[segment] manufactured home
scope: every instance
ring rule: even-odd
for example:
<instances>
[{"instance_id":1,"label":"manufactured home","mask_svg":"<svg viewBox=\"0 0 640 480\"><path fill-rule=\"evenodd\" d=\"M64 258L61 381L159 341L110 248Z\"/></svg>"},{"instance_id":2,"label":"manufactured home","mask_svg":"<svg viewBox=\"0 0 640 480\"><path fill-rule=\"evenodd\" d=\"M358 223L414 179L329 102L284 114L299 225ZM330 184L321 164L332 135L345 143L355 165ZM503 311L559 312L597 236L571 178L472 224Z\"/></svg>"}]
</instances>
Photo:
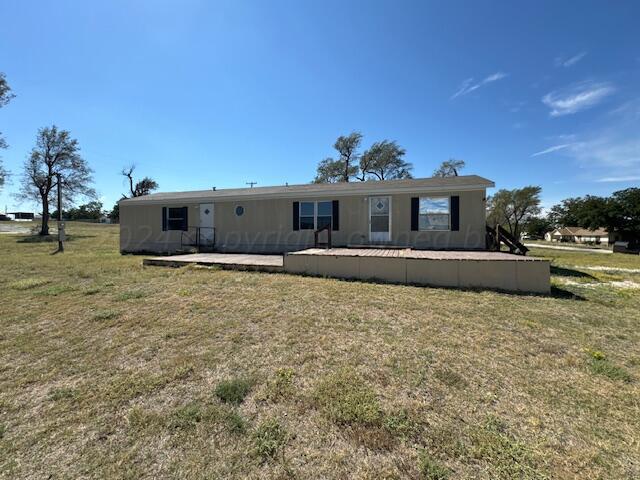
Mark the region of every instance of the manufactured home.
<instances>
[{"instance_id":1,"label":"manufactured home","mask_svg":"<svg viewBox=\"0 0 640 480\"><path fill-rule=\"evenodd\" d=\"M282 253L302 250L316 245L318 236L336 247L388 246L435 250L484 250L486 246L486 189L495 186L492 181L474 175L451 177L321 184L309 184L167 193L158 193L120 201L120 250L124 253L146 252L169 253L184 251L194 247L201 251L256 253Z\"/></svg>"}]
</instances>

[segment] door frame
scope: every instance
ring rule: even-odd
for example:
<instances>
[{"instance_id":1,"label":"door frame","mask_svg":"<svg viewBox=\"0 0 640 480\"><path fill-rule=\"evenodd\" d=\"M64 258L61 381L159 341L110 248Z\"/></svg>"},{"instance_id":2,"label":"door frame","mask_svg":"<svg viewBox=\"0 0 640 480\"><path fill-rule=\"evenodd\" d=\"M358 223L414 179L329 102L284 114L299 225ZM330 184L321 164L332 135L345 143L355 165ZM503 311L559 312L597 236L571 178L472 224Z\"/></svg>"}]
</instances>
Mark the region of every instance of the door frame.
<instances>
[{"instance_id":1,"label":"door frame","mask_svg":"<svg viewBox=\"0 0 640 480\"><path fill-rule=\"evenodd\" d=\"M392 222L392 195L372 195L367 198L368 208L368 225L369 235L368 239L370 243L387 243L391 242ZM388 239L384 239L378 238L375 239L371 236L374 234L371 230L371 218L372 216L371 203L372 198L387 198L389 207L389 223L387 235ZM383 232L375 232L378 236Z\"/></svg>"}]
</instances>

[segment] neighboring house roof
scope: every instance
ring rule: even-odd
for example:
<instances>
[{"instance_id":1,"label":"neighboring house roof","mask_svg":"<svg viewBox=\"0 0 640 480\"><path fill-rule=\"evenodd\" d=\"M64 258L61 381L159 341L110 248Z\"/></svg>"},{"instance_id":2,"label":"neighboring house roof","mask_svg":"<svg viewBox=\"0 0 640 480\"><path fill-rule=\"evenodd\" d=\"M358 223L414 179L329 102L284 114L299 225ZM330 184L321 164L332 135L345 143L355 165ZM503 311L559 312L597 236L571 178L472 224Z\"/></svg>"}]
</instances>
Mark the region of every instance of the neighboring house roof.
<instances>
[{"instance_id":1,"label":"neighboring house roof","mask_svg":"<svg viewBox=\"0 0 640 480\"><path fill-rule=\"evenodd\" d=\"M467 176L445 177L377 181L328 183L320 184L309 184L230 189L225 189L164 193L156 193L140 197L119 200L119 203L124 204L180 202L210 200L223 200L227 201L269 198L297 198L329 195L338 196L377 194L408 193L419 191L430 192L476 190L489 188L495 186L494 182L482 177L474 175Z\"/></svg>"},{"instance_id":2,"label":"neighboring house roof","mask_svg":"<svg viewBox=\"0 0 640 480\"><path fill-rule=\"evenodd\" d=\"M602 228L595 230L591 230L580 227L565 227L554 230L551 235L558 236L608 236L608 232Z\"/></svg>"}]
</instances>

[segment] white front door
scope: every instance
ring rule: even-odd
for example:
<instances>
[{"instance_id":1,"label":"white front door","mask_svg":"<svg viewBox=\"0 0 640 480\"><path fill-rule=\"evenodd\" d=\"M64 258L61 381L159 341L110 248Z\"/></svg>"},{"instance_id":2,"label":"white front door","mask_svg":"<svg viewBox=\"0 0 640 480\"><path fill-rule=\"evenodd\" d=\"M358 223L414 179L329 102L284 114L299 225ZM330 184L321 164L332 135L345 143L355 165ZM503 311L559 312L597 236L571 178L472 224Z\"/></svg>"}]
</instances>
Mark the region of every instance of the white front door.
<instances>
[{"instance_id":1,"label":"white front door","mask_svg":"<svg viewBox=\"0 0 640 480\"><path fill-rule=\"evenodd\" d=\"M205 204L200 204L199 208L200 218L199 231L200 239L200 245L209 245L213 244L214 238L214 207L212 203Z\"/></svg>"},{"instance_id":2,"label":"white front door","mask_svg":"<svg viewBox=\"0 0 640 480\"><path fill-rule=\"evenodd\" d=\"M390 242L391 238L391 198L387 196L380 197L369 197L369 239L371 243L379 243Z\"/></svg>"}]
</instances>

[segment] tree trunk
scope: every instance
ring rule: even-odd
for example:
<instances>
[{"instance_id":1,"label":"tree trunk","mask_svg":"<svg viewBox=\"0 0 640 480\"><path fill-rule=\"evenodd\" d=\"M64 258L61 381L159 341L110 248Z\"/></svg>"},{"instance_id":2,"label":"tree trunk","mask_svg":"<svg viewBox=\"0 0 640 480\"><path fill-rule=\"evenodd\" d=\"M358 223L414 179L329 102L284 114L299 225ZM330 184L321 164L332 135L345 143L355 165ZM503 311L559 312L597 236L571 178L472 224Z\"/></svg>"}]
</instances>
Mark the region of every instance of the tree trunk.
<instances>
[{"instance_id":1,"label":"tree trunk","mask_svg":"<svg viewBox=\"0 0 640 480\"><path fill-rule=\"evenodd\" d=\"M48 196L44 196L42 199L42 215L40 235L43 236L49 235L49 227L48 223L49 217L49 211Z\"/></svg>"}]
</instances>

